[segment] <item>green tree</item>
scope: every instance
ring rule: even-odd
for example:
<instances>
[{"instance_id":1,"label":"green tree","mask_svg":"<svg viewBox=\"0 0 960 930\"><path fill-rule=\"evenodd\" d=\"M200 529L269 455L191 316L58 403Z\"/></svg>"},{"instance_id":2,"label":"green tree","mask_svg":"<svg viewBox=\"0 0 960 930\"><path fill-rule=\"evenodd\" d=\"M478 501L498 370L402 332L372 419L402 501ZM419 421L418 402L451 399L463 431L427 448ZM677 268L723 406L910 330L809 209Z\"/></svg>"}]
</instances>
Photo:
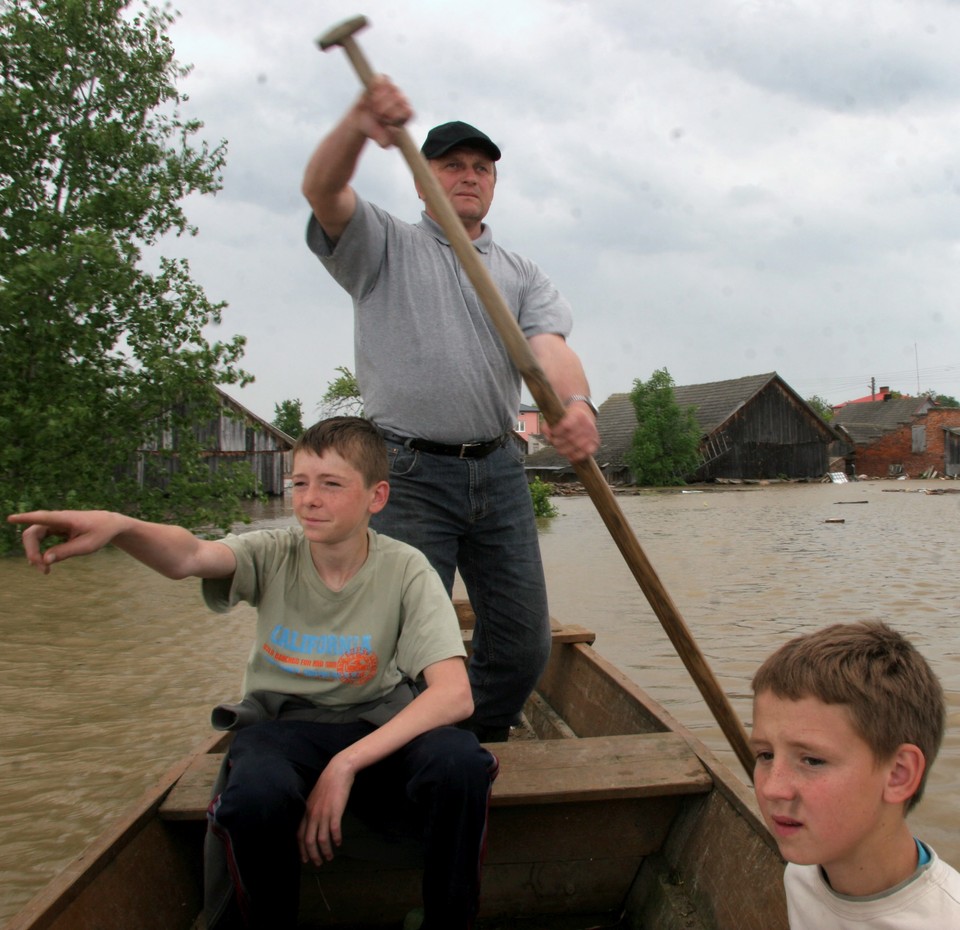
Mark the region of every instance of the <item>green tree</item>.
<instances>
[{"instance_id":1,"label":"green tree","mask_svg":"<svg viewBox=\"0 0 960 930\"><path fill-rule=\"evenodd\" d=\"M931 389L926 394L933 399L938 405L949 407L960 407L960 402L955 397L937 392Z\"/></svg>"},{"instance_id":2,"label":"green tree","mask_svg":"<svg viewBox=\"0 0 960 930\"><path fill-rule=\"evenodd\" d=\"M699 459L698 453L700 430L696 420L694 406L682 410L675 400L673 380L667 369L656 370L648 381L635 380L631 396L638 423L626 460L638 484L653 486L666 486L682 484L685 476L696 469Z\"/></svg>"},{"instance_id":3,"label":"green tree","mask_svg":"<svg viewBox=\"0 0 960 930\"><path fill-rule=\"evenodd\" d=\"M226 145L190 144L202 123L182 119L176 82L190 70L177 63L167 31L173 15L145 4L133 14L126 0L0 0L0 335L0 512L36 507L104 506L148 517L164 516L184 521L215 519L222 526L238 515L238 494L250 480L227 469L214 473L201 462L199 444L190 440L190 427L218 409L215 385L250 381L238 365L245 339L208 343L202 327L219 320L224 305L211 303L191 277L187 261L160 257L144 268L143 251L157 248L165 235L194 234L180 202L190 194L215 192L220 186ZM138 481L136 465L141 449L157 451L139 458L147 475L157 467L164 473L165 493ZM162 453L174 436L179 440L176 459ZM10 545L13 537L0 531L0 550Z\"/></svg>"},{"instance_id":4,"label":"green tree","mask_svg":"<svg viewBox=\"0 0 960 930\"><path fill-rule=\"evenodd\" d=\"M363 403L357 379L350 369L344 366L338 366L335 370L340 373L339 377L328 383L327 389L321 400L321 407L325 416L348 415L363 416Z\"/></svg>"},{"instance_id":5,"label":"green tree","mask_svg":"<svg viewBox=\"0 0 960 930\"><path fill-rule=\"evenodd\" d=\"M829 422L833 419L835 415L832 407L826 399L818 395L814 395L805 401L824 421Z\"/></svg>"},{"instance_id":6,"label":"green tree","mask_svg":"<svg viewBox=\"0 0 960 930\"><path fill-rule=\"evenodd\" d=\"M275 415L271 424L293 438L299 438L304 432L302 403L299 398L285 400L275 405Z\"/></svg>"}]
</instances>

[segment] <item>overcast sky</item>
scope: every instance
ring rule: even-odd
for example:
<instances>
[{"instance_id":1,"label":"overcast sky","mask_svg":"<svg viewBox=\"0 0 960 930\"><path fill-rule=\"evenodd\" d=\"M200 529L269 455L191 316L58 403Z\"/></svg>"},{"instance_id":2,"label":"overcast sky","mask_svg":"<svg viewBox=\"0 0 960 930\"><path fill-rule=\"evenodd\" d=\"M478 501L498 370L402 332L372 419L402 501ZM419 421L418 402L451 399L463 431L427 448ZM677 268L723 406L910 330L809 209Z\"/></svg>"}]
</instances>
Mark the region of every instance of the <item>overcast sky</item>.
<instances>
[{"instance_id":1,"label":"overcast sky","mask_svg":"<svg viewBox=\"0 0 960 930\"><path fill-rule=\"evenodd\" d=\"M361 12L371 23L357 38L375 70L388 74L406 91L417 113L409 128L418 143L433 124L460 118L486 131L503 149L496 195L488 220L499 243L536 261L571 301L576 316L570 343L582 358L598 403L665 366L681 386L776 371L805 398L817 394L835 403L869 393L870 379L909 394L932 389L960 397L960 3L955 0L671 0L495 0L469 5L440 0L366 0L362 7L304 0L177 0L180 18L170 31L180 61L195 66L180 88L191 97L183 112L204 121L203 138L230 144L223 192L188 204L198 237L164 246L167 254L184 254L210 298L228 302L219 335L246 334L245 366L257 381L233 396L267 420L280 400L299 397L308 423L338 366L353 367L352 305L303 244L307 209L299 191L303 167L316 143L358 94L359 82L342 51L319 52L315 38ZM401 153L369 147L355 182L358 192L406 220L417 221L421 208Z\"/></svg>"}]
</instances>

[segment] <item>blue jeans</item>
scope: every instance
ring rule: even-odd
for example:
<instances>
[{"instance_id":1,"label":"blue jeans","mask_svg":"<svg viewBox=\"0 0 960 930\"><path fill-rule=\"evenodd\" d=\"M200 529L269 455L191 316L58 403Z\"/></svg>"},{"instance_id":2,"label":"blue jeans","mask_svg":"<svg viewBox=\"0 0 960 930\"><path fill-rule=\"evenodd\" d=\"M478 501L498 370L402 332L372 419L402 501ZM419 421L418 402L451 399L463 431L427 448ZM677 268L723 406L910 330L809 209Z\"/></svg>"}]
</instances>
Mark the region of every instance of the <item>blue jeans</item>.
<instances>
[{"instance_id":1,"label":"blue jeans","mask_svg":"<svg viewBox=\"0 0 960 930\"><path fill-rule=\"evenodd\" d=\"M370 521L375 530L412 545L424 552L450 593L458 568L476 615L469 671L475 706L472 722L480 726L501 727L517 723L525 701L533 690L548 660L551 642L546 590L532 501L519 452L511 442L482 458L468 459L417 452L387 438L391 488L387 506Z\"/></svg>"},{"instance_id":2,"label":"blue jeans","mask_svg":"<svg viewBox=\"0 0 960 930\"><path fill-rule=\"evenodd\" d=\"M256 930L291 930L296 926L301 867L296 836L309 793L332 756L373 730L369 723L330 724L293 720L270 720L238 731L229 751L226 784L209 806L210 835L223 844L243 925ZM423 900L426 930L464 930L472 926L479 906L480 868L486 840L486 822L490 789L498 767L497 759L477 742L475 735L453 727L441 727L424 733L382 761L358 773L350 794L349 809L367 824L387 829L415 830L424 842Z\"/></svg>"}]
</instances>

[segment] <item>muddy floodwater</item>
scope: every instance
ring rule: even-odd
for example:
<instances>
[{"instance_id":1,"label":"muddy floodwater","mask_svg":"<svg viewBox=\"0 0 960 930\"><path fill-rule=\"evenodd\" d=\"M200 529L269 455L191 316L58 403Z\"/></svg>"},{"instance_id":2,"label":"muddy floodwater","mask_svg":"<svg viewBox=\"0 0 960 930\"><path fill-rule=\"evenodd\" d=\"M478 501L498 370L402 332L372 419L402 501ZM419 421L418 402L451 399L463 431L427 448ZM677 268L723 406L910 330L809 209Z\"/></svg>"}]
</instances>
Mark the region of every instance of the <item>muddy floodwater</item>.
<instances>
[{"instance_id":1,"label":"muddy floodwater","mask_svg":"<svg viewBox=\"0 0 960 930\"><path fill-rule=\"evenodd\" d=\"M175 760L209 734L209 709L220 700L237 697L250 639L252 611L243 606L224 616L206 611L196 581L168 582L115 550L57 566L48 578L28 569L21 559L0 559L0 924L10 917ZM957 551L960 494L936 493L960 488L960 483L914 480L812 485L738 486L687 493L672 491L618 496L617 501L739 715L750 728L749 678L761 660L786 638L827 623L867 618L883 619L911 636L941 676L949 701L948 735L927 787L927 796L910 818L915 831L960 868L960 582ZM588 498L555 498L560 514L540 528L552 610L559 620L587 625L597 632L596 648L648 691L739 771L738 764ZM290 522L289 502L278 501L253 513L256 526Z\"/></svg>"}]
</instances>

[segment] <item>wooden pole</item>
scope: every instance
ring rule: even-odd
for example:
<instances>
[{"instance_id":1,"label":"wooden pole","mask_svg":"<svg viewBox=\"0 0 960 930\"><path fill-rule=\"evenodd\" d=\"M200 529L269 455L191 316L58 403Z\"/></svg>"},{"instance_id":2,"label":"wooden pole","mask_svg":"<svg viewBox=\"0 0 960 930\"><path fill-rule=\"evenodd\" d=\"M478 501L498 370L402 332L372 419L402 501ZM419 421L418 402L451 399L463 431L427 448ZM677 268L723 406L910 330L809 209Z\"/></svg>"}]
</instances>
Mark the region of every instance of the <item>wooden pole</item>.
<instances>
[{"instance_id":1,"label":"wooden pole","mask_svg":"<svg viewBox=\"0 0 960 930\"><path fill-rule=\"evenodd\" d=\"M745 731L687 626L645 554L594 459L573 464L575 470L651 606L745 770L752 777L754 761ZM496 328L514 364L518 369L546 420L552 426L564 416L565 408L540 367L523 333L469 238L462 223L406 128L396 126L393 130L396 142L413 173L431 213L441 226ZM321 49L342 46L364 86L369 88L376 75L352 36L367 25L363 16L345 22L317 40Z\"/></svg>"}]
</instances>

